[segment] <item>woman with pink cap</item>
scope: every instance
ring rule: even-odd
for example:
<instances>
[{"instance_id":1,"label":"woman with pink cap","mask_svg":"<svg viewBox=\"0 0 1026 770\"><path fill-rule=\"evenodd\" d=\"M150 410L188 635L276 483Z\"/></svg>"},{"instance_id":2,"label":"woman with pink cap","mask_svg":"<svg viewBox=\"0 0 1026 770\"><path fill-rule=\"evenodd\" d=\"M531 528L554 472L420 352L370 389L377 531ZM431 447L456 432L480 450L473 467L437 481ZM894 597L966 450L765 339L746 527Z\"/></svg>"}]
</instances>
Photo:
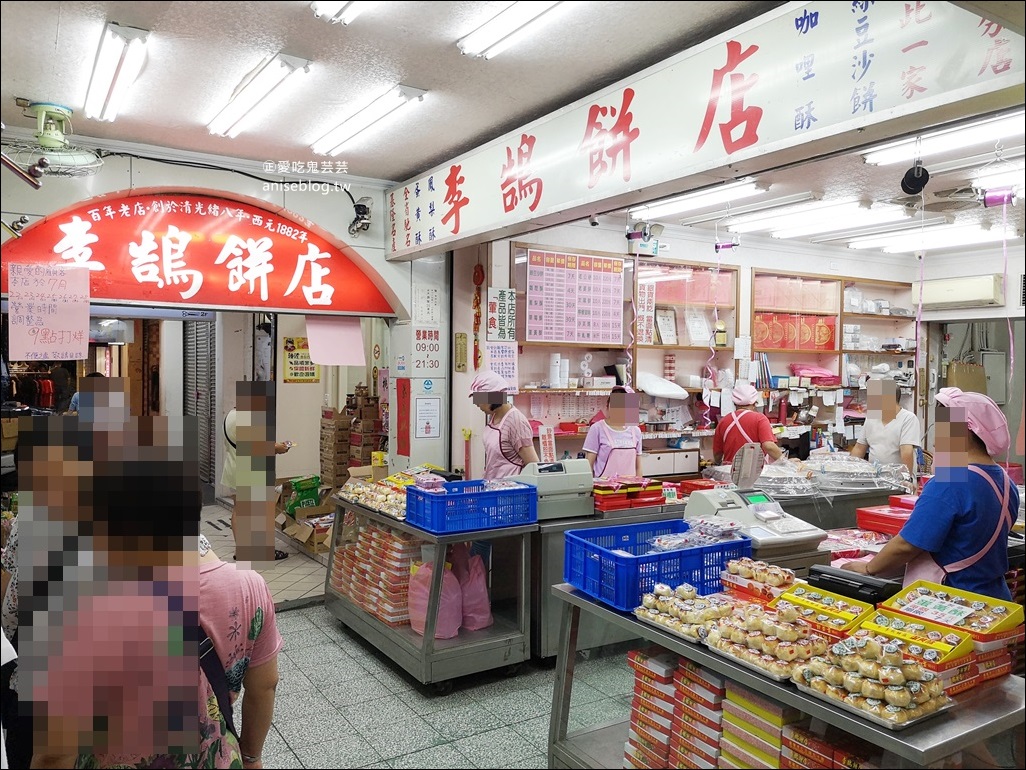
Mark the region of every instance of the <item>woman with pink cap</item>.
<instances>
[{"instance_id":1,"label":"woman with pink cap","mask_svg":"<svg viewBox=\"0 0 1026 770\"><path fill-rule=\"evenodd\" d=\"M641 476L642 435L637 425L639 410L638 396L631 387L617 386L612 391L607 402L608 415L590 426L583 446L583 450L595 476L609 478L616 476Z\"/></svg>"},{"instance_id":2,"label":"woman with pink cap","mask_svg":"<svg viewBox=\"0 0 1026 770\"><path fill-rule=\"evenodd\" d=\"M527 418L508 401L507 393L508 383L492 370L485 370L476 377L471 386L471 396L474 402L486 415L486 426L483 436L485 451L485 466L483 476L484 480L494 480L518 475L526 464L539 461L533 442L533 430Z\"/></svg>"},{"instance_id":3,"label":"woman with pink cap","mask_svg":"<svg viewBox=\"0 0 1026 770\"><path fill-rule=\"evenodd\" d=\"M751 383L741 382L734 387L731 394L736 410L720 418L715 431L713 441L714 459L717 465L731 463L735 455L746 443L759 443L766 455L774 461L780 459L782 452L776 441L770 422L764 414L754 410L759 393Z\"/></svg>"},{"instance_id":4,"label":"woman with pink cap","mask_svg":"<svg viewBox=\"0 0 1026 770\"><path fill-rule=\"evenodd\" d=\"M936 395L935 449L934 454L935 476L926 486L905 526L870 562L849 562L844 568L873 576L898 574L904 567L905 584L926 580L1008 601L1012 600L1004 575L1008 571L1007 536L1019 504L1019 493L995 458L1006 453L1011 443L1006 417L988 396L946 387Z\"/></svg>"}]
</instances>

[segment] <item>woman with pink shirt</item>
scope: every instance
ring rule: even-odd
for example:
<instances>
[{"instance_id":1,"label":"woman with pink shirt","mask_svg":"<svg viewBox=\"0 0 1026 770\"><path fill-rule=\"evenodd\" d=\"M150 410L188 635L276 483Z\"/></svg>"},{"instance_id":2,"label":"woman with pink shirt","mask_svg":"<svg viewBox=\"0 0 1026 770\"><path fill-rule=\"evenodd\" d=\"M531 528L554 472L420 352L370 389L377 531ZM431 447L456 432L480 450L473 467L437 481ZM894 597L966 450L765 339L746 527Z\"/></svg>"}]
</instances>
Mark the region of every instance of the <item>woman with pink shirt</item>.
<instances>
[{"instance_id":1,"label":"woman with pink shirt","mask_svg":"<svg viewBox=\"0 0 1026 770\"><path fill-rule=\"evenodd\" d=\"M612 389L607 405L608 416L590 426L584 443L583 450L596 477L610 478L616 476L641 476L642 435L637 424L639 403L637 394L630 387L618 386Z\"/></svg>"},{"instance_id":2,"label":"woman with pink shirt","mask_svg":"<svg viewBox=\"0 0 1026 770\"><path fill-rule=\"evenodd\" d=\"M471 387L471 396L474 402L487 417L483 440L485 448L485 467L483 476L484 480L495 480L518 475L526 464L539 461L533 442L533 430L527 418L508 401L507 393L508 383L497 374L487 369L475 378Z\"/></svg>"}]
</instances>

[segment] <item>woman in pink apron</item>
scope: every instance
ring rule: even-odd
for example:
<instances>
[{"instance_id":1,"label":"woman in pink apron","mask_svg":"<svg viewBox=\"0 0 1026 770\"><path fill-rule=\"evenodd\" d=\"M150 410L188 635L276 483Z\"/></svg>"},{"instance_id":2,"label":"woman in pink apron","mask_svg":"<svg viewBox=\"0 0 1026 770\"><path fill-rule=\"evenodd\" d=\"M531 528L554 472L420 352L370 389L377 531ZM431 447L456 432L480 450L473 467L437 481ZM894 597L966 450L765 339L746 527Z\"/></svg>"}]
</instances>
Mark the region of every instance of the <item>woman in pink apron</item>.
<instances>
[{"instance_id":1,"label":"woman in pink apron","mask_svg":"<svg viewBox=\"0 0 1026 770\"><path fill-rule=\"evenodd\" d=\"M736 385L732 391L732 400L736 408L734 412L721 416L714 433L713 446L714 460L717 465L731 463L736 453L747 443L761 444L764 452L771 461L779 460L783 453L776 442L768 417L754 409L759 393L751 383L744 382Z\"/></svg>"},{"instance_id":2,"label":"woman in pink apron","mask_svg":"<svg viewBox=\"0 0 1026 770\"><path fill-rule=\"evenodd\" d=\"M475 404L488 416L483 437L485 451L485 467L483 476L484 480L495 480L518 475L527 463L538 462L539 458L533 444L533 431L527 418L509 402L506 392L509 384L493 371L487 370L476 377L471 386L471 395Z\"/></svg>"},{"instance_id":3,"label":"woman in pink apron","mask_svg":"<svg viewBox=\"0 0 1026 770\"><path fill-rule=\"evenodd\" d=\"M629 387L618 386L611 392L607 405L608 417L591 425L582 448L596 477L611 478L615 476L641 476L642 435L637 425L639 406L637 394Z\"/></svg>"},{"instance_id":4,"label":"woman in pink apron","mask_svg":"<svg viewBox=\"0 0 1026 770\"><path fill-rule=\"evenodd\" d=\"M1006 417L991 399L979 393L966 393L957 388L944 388L936 395L935 450L934 454L935 476L926 486L905 526L870 562L848 562L845 569L873 576L894 574L904 568L905 586L922 579L1008 601L1012 600L1004 575L1008 570L1007 535L1019 506L1018 491L994 458L1006 453L1011 442Z\"/></svg>"}]
</instances>

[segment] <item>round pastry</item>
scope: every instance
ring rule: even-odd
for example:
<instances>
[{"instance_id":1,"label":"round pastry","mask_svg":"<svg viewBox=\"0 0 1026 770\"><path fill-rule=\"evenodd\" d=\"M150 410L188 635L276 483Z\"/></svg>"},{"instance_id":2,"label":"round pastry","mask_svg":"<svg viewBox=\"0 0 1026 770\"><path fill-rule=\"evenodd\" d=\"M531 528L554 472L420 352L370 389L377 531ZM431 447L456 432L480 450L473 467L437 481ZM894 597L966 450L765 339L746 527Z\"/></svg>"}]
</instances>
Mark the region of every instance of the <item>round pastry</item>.
<instances>
[{"instance_id":1,"label":"round pastry","mask_svg":"<svg viewBox=\"0 0 1026 770\"><path fill-rule=\"evenodd\" d=\"M863 682L862 694L868 698L880 699L881 701L884 698L885 688L880 682L872 679L864 679Z\"/></svg>"},{"instance_id":2,"label":"round pastry","mask_svg":"<svg viewBox=\"0 0 1026 770\"><path fill-rule=\"evenodd\" d=\"M881 649L880 661L883 665L892 666L900 666L903 660L901 648L897 643L890 642L883 645Z\"/></svg>"},{"instance_id":3,"label":"round pastry","mask_svg":"<svg viewBox=\"0 0 1026 770\"><path fill-rule=\"evenodd\" d=\"M794 624L785 622L776 624L775 635L779 638L781 642L796 642L800 637L797 627Z\"/></svg>"},{"instance_id":4,"label":"round pastry","mask_svg":"<svg viewBox=\"0 0 1026 770\"><path fill-rule=\"evenodd\" d=\"M818 635L811 635L808 639L811 645L812 645L813 655L825 655L828 650L828 642L826 638Z\"/></svg>"},{"instance_id":5,"label":"round pastry","mask_svg":"<svg viewBox=\"0 0 1026 770\"><path fill-rule=\"evenodd\" d=\"M876 716L881 716L882 711L885 706L884 702L882 700L873 698L866 698L862 705L863 710L867 711L867 712Z\"/></svg>"},{"instance_id":6,"label":"round pastry","mask_svg":"<svg viewBox=\"0 0 1026 770\"><path fill-rule=\"evenodd\" d=\"M758 561L753 564L753 576L756 581L763 583L767 582L767 578L769 566L766 562Z\"/></svg>"},{"instance_id":7,"label":"round pastry","mask_svg":"<svg viewBox=\"0 0 1026 770\"><path fill-rule=\"evenodd\" d=\"M825 695L831 698L839 701L843 701L847 697L848 693L844 688L831 685L829 685Z\"/></svg>"},{"instance_id":8,"label":"round pastry","mask_svg":"<svg viewBox=\"0 0 1026 770\"><path fill-rule=\"evenodd\" d=\"M776 635L778 620L774 615L766 614L761 619L760 630L766 635Z\"/></svg>"},{"instance_id":9,"label":"round pastry","mask_svg":"<svg viewBox=\"0 0 1026 770\"><path fill-rule=\"evenodd\" d=\"M931 699L945 698L944 693L944 684L942 680L936 677L925 684L927 690L931 696Z\"/></svg>"},{"instance_id":10,"label":"round pastry","mask_svg":"<svg viewBox=\"0 0 1026 770\"><path fill-rule=\"evenodd\" d=\"M769 666L769 672L775 676L782 677L790 676L795 664L793 664L773 659L773 662Z\"/></svg>"},{"instance_id":11,"label":"round pastry","mask_svg":"<svg viewBox=\"0 0 1026 770\"><path fill-rule=\"evenodd\" d=\"M763 634L759 631L749 631L747 635L746 643L749 648L763 653Z\"/></svg>"},{"instance_id":12,"label":"round pastry","mask_svg":"<svg viewBox=\"0 0 1026 770\"><path fill-rule=\"evenodd\" d=\"M861 658L858 663L858 670L863 676L874 680L878 679L880 666L877 661Z\"/></svg>"},{"instance_id":13,"label":"round pastry","mask_svg":"<svg viewBox=\"0 0 1026 770\"><path fill-rule=\"evenodd\" d=\"M661 596L657 598L656 609L661 613L665 614L669 614L670 608L673 603L671 599Z\"/></svg>"},{"instance_id":14,"label":"round pastry","mask_svg":"<svg viewBox=\"0 0 1026 770\"><path fill-rule=\"evenodd\" d=\"M845 673L839 666L829 666L823 675L826 680L834 687L840 687L844 685Z\"/></svg>"},{"instance_id":15,"label":"round pastry","mask_svg":"<svg viewBox=\"0 0 1026 770\"><path fill-rule=\"evenodd\" d=\"M647 609L655 609L657 602L657 598L654 593L645 593L642 598L642 606Z\"/></svg>"},{"instance_id":16,"label":"round pastry","mask_svg":"<svg viewBox=\"0 0 1026 770\"><path fill-rule=\"evenodd\" d=\"M922 677L923 671L922 667L913 661L909 660L905 660L900 667L902 674L907 682L919 681Z\"/></svg>"},{"instance_id":17,"label":"round pastry","mask_svg":"<svg viewBox=\"0 0 1026 770\"><path fill-rule=\"evenodd\" d=\"M661 617L661 613L654 609L645 610L647 619L653 622L658 622L659 617Z\"/></svg>"},{"instance_id":18,"label":"round pastry","mask_svg":"<svg viewBox=\"0 0 1026 770\"><path fill-rule=\"evenodd\" d=\"M782 571L784 577L784 581L781 586L788 586L794 583L796 576L794 571L790 569L784 568L780 571Z\"/></svg>"},{"instance_id":19,"label":"round pastry","mask_svg":"<svg viewBox=\"0 0 1026 770\"><path fill-rule=\"evenodd\" d=\"M704 638L710 646L718 646L721 639L721 633L719 629L715 627L706 630Z\"/></svg>"},{"instance_id":20,"label":"round pastry","mask_svg":"<svg viewBox=\"0 0 1026 770\"><path fill-rule=\"evenodd\" d=\"M687 582L676 587L674 592L676 596L684 600L696 598L697 594L696 588Z\"/></svg>"},{"instance_id":21,"label":"round pastry","mask_svg":"<svg viewBox=\"0 0 1026 770\"><path fill-rule=\"evenodd\" d=\"M751 561L741 560L738 564L738 574L744 578L752 578L754 573Z\"/></svg>"},{"instance_id":22,"label":"round pastry","mask_svg":"<svg viewBox=\"0 0 1026 770\"><path fill-rule=\"evenodd\" d=\"M837 656L837 661L841 668L847 672L860 672L860 667L863 660L856 651L848 650L844 654Z\"/></svg>"},{"instance_id":23,"label":"round pastry","mask_svg":"<svg viewBox=\"0 0 1026 770\"><path fill-rule=\"evenodd\" d=\"M903 723L907 721L908 717L906 709L904 707L893 705L886 705L882 711L881 716L884 718L897 723Z\"/></svg>"},{"instance_id":24,"label":"round pastry","mask_svg":"<svg viewBox=\"0 0 1026 770\"><path fill-rule=\"evenodd\" d=\"M658 597L669 597L673 595L673 591L671 587L665 584L657 583L653 588L653 593Z\"/></svg>"},{"instance_id":25,"label":"round pastry","mask_svg":"<svg viewBox=\"0 0 1026 770\"><path fill-rule=\"evenodd\" d=\"M737 575L739 571L738 560L729 560L727 563L727 571L731 574Z\"/></svg>"},{"instance_id":26,"label":"round pastry","mask_svg":"<svg viewBox=\"0 0 1026 770\"><path fill-rule=\"evenodd\" d=\"M811 664L804 664L800 663L793 666L792 669L791 677L793 681L799 684L806 684L806 676L810 679L815 675Z\"/></svg>"},{"instance_id":27,"label":"round pastry","mask_svg":"<svg viewBox=\"0 0 1026 770\"><path fill-rule=\"evenodd\" d=\"M668 629L676 633L687 633L687 635L694 635L685 629L685 624L682 624L678 618L673 618L671 617L665 624Z\"/></svg>"},{"instance_id":28,"label":"round pastry","mask_svg":"<svg viewBox=\"0 0 1026 770\"><path fill-rule=\"evenodd\" d=\"M887 687L884 693L884 699L888 704L905 708L912 704L913 700L911 692L906 687L898 685L892 685Z\"/></svg>"},{"instance_id":29,"label":"round pastry","mask_svg":"<svg viewBox=\"0 0 1026 770\"><path fill-rule=\"evenodd\" d=\"M878 679L885 685L903 685L905 680L900 667L890 666L880 666Z\"/></svg>"},{"instance_id":30,"label":"round pastry","mask_svg":"<svg viewBox=\"0 0 1026 770\"><path fill-rule=\"evenodd\" d=\"M913 703L917 705L921 705L927 701L932 697L927 688L919 681L909 681L906 686L912 698Z\"/></svg>"},{"instance_id":31,"label":"round pastry","mask_svg":"<svg viewBox=\"0 0 1026 770\"><path fill-rule=\"evenodd\" d=\"M865 704L866 698L860 694L854 693L849 693L844 699L845 703L856 708L865 708Z\"/></svg>"},{"instance_id":32,"label":"round pastry","mask_svg":"<svg viewBox=\"0 0 1026 770\"><path fill-rule=\"evenodd\" d=\"M800 639L806 639L812 636L814 632L814 627L804 619L800 618L793 623Z\"/></svg>"},{"instance_id":33,"label":"round pastry","mask_svg":"<svg viewBox=\"0 0 1026 770\"><path fill-rule=\"evenodd\" d=\"M771 567L766 574L766 583L773 587L779 587L784 584L785 580L782 570L777 567Z\"/></svg>"},{"instance_id":34,"label":"round pastry","mask_svg":"<svg viewBox=\"0 0 1026 770\"><path fill-rule=\"evenodd\" d=\"M779 643L779 639L774 635L767 636L763 634L762 644L763 652L776 656Z\"/></svg>"},{"instance_id":35,"label":"round pastry","mask_svg":"<svg viewBox=\"0 0 1026 770\"><path fill-rule=\"evenodd\" d=\"M843 677L842 686L851 693L857 693L861 695L865 680L863 676L856 672L846 672Z\"/></svg>"},{"instance_id":36,"label":"round pastry","mask_svg":"<svg viewBox=\"0 0 1026 770\"><path fill-rule=\"evenodd\" d=\"M730 640L735 644L746 644L748 633L744 628L734 627L731 630Z\"/></svg>"},{"instance_id":37,"label":"round pastry","mask_svg":"<svg viewBox=\"0 0 1026 770\"><path fill-rule=\"evenodd\" d=\"M809 660L807 664L802 663L799 665L808 665L815 675L820 676L824 676L827 669L833 667L829 660L821 657L814 657Z\"/></svg>"},{"instance_id":38,"label":"round pastry","mask_svg":"<svg viewBox=\"0 0 1026 770\"><path fill-rule=\"evenodd\" d=\"M870 658L875 660L879 659L882 652L882 646L879 640L874 637L866 638L865 646L863 653L864 657Z\"/></svg>"},{"instance_id":39,"label":"round pastry","mask_svg":"<svg viewBox=\"0 0 1026 770\"><path fill-rule=\"evenodd\" d=\"M793 661L797 659L799 654L797 644L794 642L786 642L782 641L777 645L776 657L781 660L786 661Z\"/></svg>"},{"instance_id":40,"label":"round pastry","mask_svg":"<svg viewBox=\"0 0 1026 770\"><path fill-rule=\"evenodd\" d=\"M777 608L777 615L779 620L785 622L795 622L799 617L799 609L789 602L780 602Z\"/></svg>"},{"instance_id":41,"label":"round pastry","mask_svg":"<svg viewBox=\"0 0 1026 770\"><path fill-rule=\"evenodd\" d=\"M747 662L754 665L761 666L760 659L762 654L758 651L746 647L745 646L739 656Z\"/></svg>"},{"instance_id":42,"label":"round pastry","mask_svg":"<svg viewBox=\"0 0 1026 770\"><path fill-rule=\"evenodd\" d=\"M825 694L830 686L824 678L820 677L814 677L809 684L812 690Z\"/></svg>"},{"instance_id":43,"label":"round pastry","mask_svg":"<svg viewBox=\"0 0 1026 770\"><path fill-rule=\"evenodd\" d=\"M924 714L921 705L914 704L909 707L906 710L908 721L910 721L921 718Z\"/></svg>"},{"instance_id":44,"label":"round pastry","mask_svg":"<svg viewBox=\"0 0 1026 770\"><path fill-rule=\"evenodd\" d=\"M683 615L683 609L678 601L670 602L669 609L669 613L673 618L680 619Z\"/></svg>"}]
</instances>

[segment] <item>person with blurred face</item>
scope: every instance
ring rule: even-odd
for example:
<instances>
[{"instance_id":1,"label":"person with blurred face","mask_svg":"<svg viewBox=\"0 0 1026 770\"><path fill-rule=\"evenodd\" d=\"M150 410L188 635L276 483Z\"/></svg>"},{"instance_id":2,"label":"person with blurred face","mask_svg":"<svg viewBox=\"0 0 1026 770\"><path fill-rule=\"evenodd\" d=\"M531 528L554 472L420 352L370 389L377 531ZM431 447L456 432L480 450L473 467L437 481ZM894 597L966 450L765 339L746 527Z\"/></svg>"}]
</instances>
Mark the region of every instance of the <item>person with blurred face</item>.
<instances>
[{"instance_id":1,"label":"person with blurred face","mask_svg":"<svg viewBox=\"0 0 1026 770\"><path fill-rule=\"evenodd\" d=\"M1008 571L1007 536L1019 504L1019 493L995 458L1006 453L1011 443L1006 417L988 396L946 387L936 395L934 477L925 487L904 527L871 561L846 563L845 569L873 576L898 574L904 567L906 585L922 579L1008 601L1012 600L1004 575Z\"/></svg>"},{"instance_id":2,"label":"person with blurred face","mask_svg":"<svg viewBox=\"0 0 1026 770\"><path fill-rule=\"evenodd\" d=\"M509 403L506 391L508 383L492 370L485 370L476 377L471 386L471 397L474 403L486 416L486 426L483 436L485 451L485 467L483 476L484 480L494 480L519 475L526 464L540 461L533 443L533 430L525 415Z\"/></svg>"},{"instance_id":3,"label":"person with blurred face","mask_svg":"<svg viewBox=\"0 0 1026 770\"><path fill-rule=\"evenodd\" d=\"M765 454L773 461L779 460L783 454L777 443L768 418L754 409L759 395L757 389L748 382L737 383L731 392L732 400L736 407L735 411L720 418L715 431L713 441L714 460L717 465L731 463L737 453L745 444L754 443L760 444Z\"/></svg>"},{"instance_id":4,"label":"person with blurred face","mask_svg":"<svg viewBox=\"0 0 1026 770\"><path fill-rule=\"evenodd\" d=\"M595 476L609 478L616 476L641 476L642 435L637 425L639 410L639 397L630 387L618 386L612 390L607 403L607 416L590 426L584 443L583 450Z\"/></svg>"},{"instance_id":5,"label":"person with blurred face","mask_svg":"<svg viewBox=\"0 0 1026 770\"><path fill-rule=\"evenodd\" d=\"M915 414L900 406L900 393L897 383L888 379L871 379L866 383L868 408L867 416L855 446L851 450L852 455L864 459L868 452L872 460L884 464L904 464L914 480L916 473L915 449L921 445L921 431L919 421Z\"/></svg>"}]
</instances>

